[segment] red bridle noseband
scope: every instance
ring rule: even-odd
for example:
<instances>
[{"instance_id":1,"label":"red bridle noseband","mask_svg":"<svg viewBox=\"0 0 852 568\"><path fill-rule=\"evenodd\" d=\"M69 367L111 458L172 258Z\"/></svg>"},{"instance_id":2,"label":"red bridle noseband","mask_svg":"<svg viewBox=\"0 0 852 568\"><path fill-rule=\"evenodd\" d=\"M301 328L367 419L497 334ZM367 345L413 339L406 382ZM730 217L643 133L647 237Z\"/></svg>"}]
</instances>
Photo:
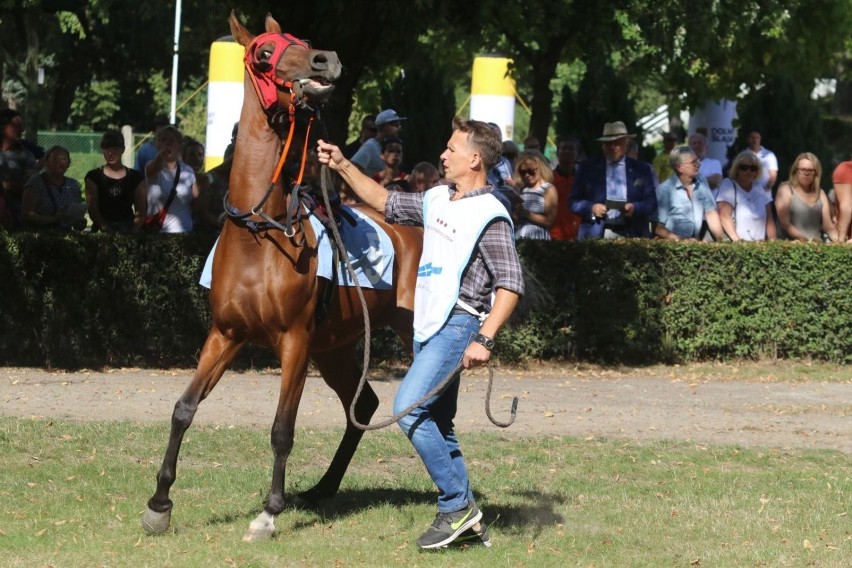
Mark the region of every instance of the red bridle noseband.
<instances>
[{"instance_id":1,"label":"red bridle noseband","mask_svg":"<svg viewBox=\"0 0 852 568\"><path fill-rule=\"evenodd\" d=\"M267 112L278 103L278 89L286 89L292 92L292 83L279 78L276 74L276 68L286 49L293 45L297 45L309 49L308 45L301 40L289 34L269 33L258 35L247 48L244 60L251 80L263 108ZM268 59L262 60L258 57L259 47L271 42L274 46L272 53Z\"/></svg>"}]
</instances>

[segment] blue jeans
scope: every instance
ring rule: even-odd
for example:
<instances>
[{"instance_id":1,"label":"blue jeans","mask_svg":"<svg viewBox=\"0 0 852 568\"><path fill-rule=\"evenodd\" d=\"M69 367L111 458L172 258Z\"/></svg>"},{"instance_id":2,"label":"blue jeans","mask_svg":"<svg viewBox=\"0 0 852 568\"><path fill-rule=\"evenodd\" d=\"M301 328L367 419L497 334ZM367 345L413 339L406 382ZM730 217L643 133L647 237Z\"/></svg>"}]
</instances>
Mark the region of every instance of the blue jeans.
<instances>
[{"instance_id":1,"label":"blue jeans","mask_svg":"<svg viewBox=\"0 0 852 568\"><path fill-rule=\"evenodd\" d=\"M439 491L438 510L443 513L453 512L466 508L472 499L467 470L454 429L453 419L456 413L460 377L457 373L443 393L427 400L399 421L400 426L415 448ZM394 415L417 401L434 388L461 363L464 353L473 336L479 329L479 320L471 314L453 315L437 333L425 342L414 341L414 360L397 392L394 403Z\"/></svg>"}]
</instances>

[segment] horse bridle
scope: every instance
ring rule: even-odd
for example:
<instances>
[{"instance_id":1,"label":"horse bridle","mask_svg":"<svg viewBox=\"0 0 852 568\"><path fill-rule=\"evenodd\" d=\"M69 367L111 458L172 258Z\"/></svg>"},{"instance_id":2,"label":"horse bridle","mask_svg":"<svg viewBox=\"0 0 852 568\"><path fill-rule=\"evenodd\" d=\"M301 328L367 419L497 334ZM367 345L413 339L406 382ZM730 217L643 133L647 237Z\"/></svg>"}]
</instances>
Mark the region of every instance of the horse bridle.
<instances>
[{"instance_id":1,"label":"horse bridle","mask_svg":"<svg viewBox=\"0 0 852 568\"><path fill-rule=\"evenodd\" d=\"M288 238L292 238L298 232L293 221L301 221L300 208L302 195L302 182L308 153L309 135L314 119L319 117L319 109L310 107L303 98L293 89L294 83L276 76L276 67L287 48L296 45L309 49L305 42L289 34L268 32L257 36L246 49L244 61L248 74L271 128L284 140L285 119L289 124L288 132L275 170L268 188L261 200L247 212L243 212L229 203L229 192L223 197L224 209L229 218L245 227L254 234L273 228L283 231ZM300 110L310 110L300 162L299 173L291 186L286 215L283 225L262 209L279 181L284 164L289 153ZM290 98L286 109L280 108L279 95L281 91L289 92ZM260 47L269 43L273 44L272 52L261 51ZM261 217L263 221L252 221L251 216Z\"/></svg>"}]
</instances>

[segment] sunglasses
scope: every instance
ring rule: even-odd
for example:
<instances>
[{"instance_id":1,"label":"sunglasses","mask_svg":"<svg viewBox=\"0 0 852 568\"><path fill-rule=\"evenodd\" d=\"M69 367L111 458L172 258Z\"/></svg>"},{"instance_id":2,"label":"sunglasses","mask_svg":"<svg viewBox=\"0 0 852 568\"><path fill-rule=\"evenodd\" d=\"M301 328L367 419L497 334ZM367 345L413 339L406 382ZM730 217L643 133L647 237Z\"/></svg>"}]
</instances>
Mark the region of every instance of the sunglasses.
<instances>
[{"instance_id":1,"label":"sunglasses","mask_svg":"<svg viewBox=\"0 0 852 568\"><path fill-rule=\"evenodd\" d=\"M534 169L519 169L520 176L521 175L532 175L536 173L537 172L537 168L532 168Z\"/></svg>"},{"instance_id":2,"label":"sunglasses","mask_svg":"<svg viewBox=\"0 0 852 568\"><path fill-rule=\"evenodd\" d=\"M817 171L816 170L812 168L797 168L797 172L805 174L813 174Z\"/></svg>"},{"instance_id":3,"label":"sunglasses","mask_svg":"<svg viewBox=\"0 0 852 568\"><path fill-rule=\"evenodd\" d=\"M742 164L738 166L739 171L744 171L757 172L758 170L758 166L754 165L750 165Z\"/></svg>"}]
</instances>

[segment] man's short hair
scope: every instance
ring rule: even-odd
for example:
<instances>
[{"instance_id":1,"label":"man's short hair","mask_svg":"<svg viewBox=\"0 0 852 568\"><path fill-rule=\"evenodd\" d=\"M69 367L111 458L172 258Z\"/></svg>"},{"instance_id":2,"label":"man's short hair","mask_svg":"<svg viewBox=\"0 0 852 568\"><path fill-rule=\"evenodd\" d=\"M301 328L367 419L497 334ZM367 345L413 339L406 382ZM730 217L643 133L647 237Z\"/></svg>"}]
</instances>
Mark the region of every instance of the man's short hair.
<instances>
[{"instance_id":1,"label":"man's short hair","mask_svg":"<svg viewBox=\"0 0 852 568\"><path fill-rule=\"evenodd\" d=\"M456 116L453 121L453 130L462 132L468 135L468 142L476 152L480 155L483 165L483 169L487 172L497 165L502 156L502 145L501 136L488 123L475 120L466 120Z\"/></svg>"},{"instance_id":2,"label":"man's short hair","mask_svg":"<svg viewBox=\"0 0 852 568\"><path fill-rule=\"evenodd\" d=\"M673 168L682 164L684 156L691 156L697 159L697 156L691 147L682 145L683 146L677 146L673 148L669 155L669 165Z\"/></svg>"}]
</instances>

